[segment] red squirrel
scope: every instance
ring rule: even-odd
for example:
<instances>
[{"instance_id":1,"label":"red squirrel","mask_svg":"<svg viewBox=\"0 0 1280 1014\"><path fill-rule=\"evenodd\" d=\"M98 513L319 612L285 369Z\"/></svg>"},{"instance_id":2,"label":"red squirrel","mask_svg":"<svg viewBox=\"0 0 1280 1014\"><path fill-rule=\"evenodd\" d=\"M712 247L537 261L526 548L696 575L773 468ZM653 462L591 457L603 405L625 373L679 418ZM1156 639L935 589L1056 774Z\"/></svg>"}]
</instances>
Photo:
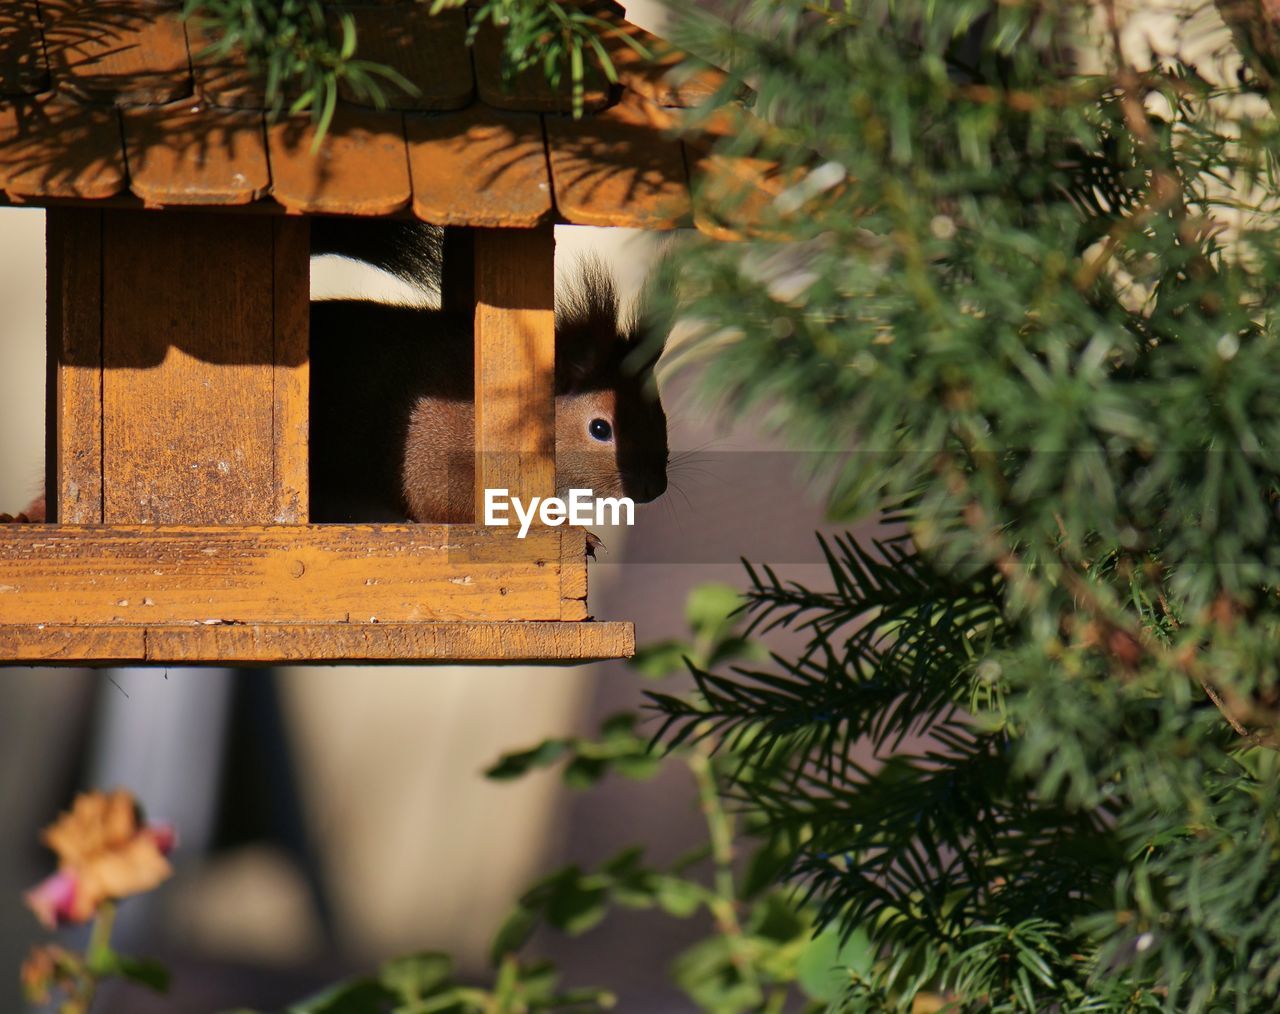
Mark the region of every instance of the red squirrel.
<instances>
[{"instance_id":1,"label":"red squirrel","mask_svg":"<svg viewBox=\"0 0 1280 1014\"><path fill-rule=\"evenodd\" d=\"M474 463L473 314L391 306L362 301L327 301L312 304L311 488L313 521L395 521L471 523L475 518ZM556 303L556 492L563 497L570 488L587 488L598 496L628 496L637 502L650 502L665 491L668 454L666 418L652 382L655 351L644 338L639 318L624 319L612 278L597 261L587 261ZM439 288L442 262L441 231L413 223L375 223L336 219L315 223L313 252L334 252L371 263L416 284Z\"/></svg>"},{"instance_id":2,"label":"red squirrel","mask_svg":"<svg viewBox=\"0 0 1280 1014\"><path fill-rule=\"evenodd\" d=\"M311 304L311 522L471 522L475 520L473 346L471 313L392 306L366 301L324 301ZM628 496L637 502L649 502L665 492L668 455L666 418L651 377L658 353L644 338L639 318L623 318L613 280L599 263L588 261L568 291L560 294L556 316L556 488L561 497L571 488L588 488L597 496ZM370 263L417 285L439 288L442 271L441 230L419 224L319 218L313 222L312 255L334 253ZM0 513L0 522L47 520L43 494L16 517Z\"/></svg>"}]
</instances>

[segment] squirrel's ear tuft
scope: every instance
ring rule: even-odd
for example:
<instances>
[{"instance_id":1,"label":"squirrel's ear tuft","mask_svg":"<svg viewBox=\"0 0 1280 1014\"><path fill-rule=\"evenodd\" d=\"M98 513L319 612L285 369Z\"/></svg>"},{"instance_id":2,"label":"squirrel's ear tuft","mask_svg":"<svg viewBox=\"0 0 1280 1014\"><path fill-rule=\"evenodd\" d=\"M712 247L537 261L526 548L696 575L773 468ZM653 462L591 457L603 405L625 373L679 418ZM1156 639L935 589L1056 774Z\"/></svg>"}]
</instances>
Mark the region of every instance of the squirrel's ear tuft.
<instances>
[{"instance_id":1,"label":"squirrel's ear tuft","mask_svg":"<svg viewBox=\"0 0 1280 1014\"><path fill-rule=\"evenodd\" d=\"M618 334L620 312L619 299L613 277L601 259L594 254L579 258L574 273L557 293L556 323L559 328L567 329L586 328L611 339Z\"/></svg>"},{"instance_id":2,"label":"squirrel's ear tuft","mask_svg":"<svg viewBox=\"0 0 1280 1014\"><path fill-rule=\"evenodd\" d=\"M588 256L580 260L573 275L557 293L556 328L556 359L557 389L563 391L598 385L609 386L612 382L611 369L616 363L616 346L621 337L619 297L611 274L598 257Z\"/></svg>"},{"instance_id":3,"label":"squirrel's ear tuft","mask_svg":"<svg viewBox=\"0 0 1280 1014\"><path fill-rule=\"evenodd\" d=\"M556 330L557 391L615 387L622 376L644 375L652 372L666 341L635 312L624 318L618 293L612 274L600 259L593 255L580 260L572 277L557 292Z\"/></svg>"}]
</instances>

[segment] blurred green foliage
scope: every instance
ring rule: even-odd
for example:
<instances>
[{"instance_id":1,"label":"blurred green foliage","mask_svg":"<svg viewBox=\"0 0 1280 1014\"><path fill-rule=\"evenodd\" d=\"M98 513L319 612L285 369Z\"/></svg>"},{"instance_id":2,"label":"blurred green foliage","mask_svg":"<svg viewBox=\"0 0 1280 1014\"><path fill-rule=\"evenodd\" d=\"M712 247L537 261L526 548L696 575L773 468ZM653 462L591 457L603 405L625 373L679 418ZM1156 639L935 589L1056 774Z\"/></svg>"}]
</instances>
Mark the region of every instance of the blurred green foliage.
<instances>
[{"instance_id":1,"label":"blurred green foliage","mask_svg":"<svg viewBox=\"0 0 1280 1014\"><path fill-rule=\"evenodd\" d=\"M479 988L458 983L450 956L438 952L426 952L398 957L385 962L376 974L343 981L287 1008L287 1014L497 1014L527 1014L538 1011L585 1012L612 1008L615 999L602 989L558 990L558 973L546 962L523 963L513 958L502 961L496 970L492 988Z\"/></svg>"},{"instance_id":2,"label":"blurred green foliage","mask_svg":"<svg viewBox=\"0 0 1280 1014\"><path fill-rule=\"evenodd\" d=\"M707 830L707 843L662 869L647 864L642 847L628 847L593 872L571 865L549 874L523 895L495 939L492 958L497 964L525 945L540 924L574 936L591 930L614 908L657 909L676 919L699 918L709 925L707 935L677 958L670 974L698 1009L723 1014L760 1010L819 1009L848 979L839 955L867 950L857 939L835 944L829 936L815 937L814 911L776 878L793 840L758 834L756 814L736 813L727 788L750 777L751 748L713 751L704 742L672 747L658 757L651 750L651 738L639 731L640 716L627 711L604 720L595 738L549 739L532 748L504 755L486 774L500 780L559 764L566 784L583 789L610 775L647 779L683 766L694 784ZM641 647L631 664L648 680L663 681L707 665L765 659L763 648L742 635L744 599L728 585L708 584L693 590L685 607L691 637Z\"/></svg>"},{"instance_id":3,"label":"blurred green foliage","mask_svg":"<svg viewBox=\"0 0 1280 1014\"><path fill-rule=\"evenodd\" d=\"M392 68L357 57L359 41L352 12L311 0L183 0L184 17L197 19L210 42L200 55L216 57L240 55L263 77L270 114L309 112L317 125L317 145L330 127L341 84L345 83L358 100L383 108L387 103L387 88L413 95L418 88ZM468 45L486 21L502 32L505 76L508 80L531 68L539 69L554 88L567 82L575 115L581 115L585 86L593 77L613 84L617 81L614 65L602 38L611 36L645 56L651 55L641 42L616 30L587 4L555 0L483 0L469 5ZM431 14L466 5L468 0L419 0L430 4Z\"/></svg>"},{"instance_id":4,"label":"blurred green foliage","mask_svg":"<svg viewBox=\"0 0 1280 1014\"><path fill-rule=\"evenodd\" d=\"M308 111L319 127L318 138L327 132L335 112L340 85L345 83L357 98L382 108L387 102L387 87L413 95L418 89L392 68L356 57L357 38L354 18L349 11L332 11L316 0L184 0L183 16L199 23L206 44L195 51L200 58L241 58L263 78L266 99L271 116Z\"/></svg>"},{"instance_id":5,"label":"blurred green foliage","mask_svg":"<svg viewBox=\"0 0 1280 1014\"><path fill-rule=\"evenodd\" d=\"M447 954L431 953L394 958L374 974L343 981L289 1008L289 1014L473 1014L600 1010L628 1000L603 989L558 990L556 970L548 963L521 956L539 926L575 937L593 930L615 909L656 909L675 919L700 919L707 933L675 960L670 975L697 1009L718 1014L764 1011L822 1010L872 965L872 948L865 934L816 931L815 910L777 880L794 841L758 832L759 821L748 812L736 816L726 790L731 782L741 782L750 764L750 748L712 753L707 744L694 743L655 756L634 712L605 719L595 737L556 738L503 756L486 773L492 779L509 780L560 764L567 785L584 790L611 775L644 780L682 767L692 781L707 834L706 843L660 870L647 863L642 846L627 847L593 871L570 865L548 873L523 894L496 933L491 948L494 984L488 988L460 984ZM728 585L706 585L692 591L686 607L692 638L662 643L637 652L634 665L650 680L668 680L701 663L763 660L761 647L741 635L743 597Z\"/></svg>"},{"instance_id":6,"label":"blurred green foliage","mask_svg":"<svg viewBox=\"0 0 1280 1014\"><path fill-rule=\"evenodd\" d=\"M706 666L695 702L658 695L669 744L755 745L751 775L737 789L774 834L805 828L782 873L810 894L827 925L868 935L878 962L840 1002L846 1010L908 1009L922 989L945 995L955 1011L1275 1010L1280 1003L1279 601L1280 353L1275 311L1280 247L1273 98L1206 3L1171 21L1197 57L1129 52L1131 7L1108 2L875 0L860 4L742 1L724 18L687 10L673 39L717 58L754 91L754 109L735 109L719 150L774 166L773 184L712 177L700 191L705 217L746 237L733 245L694 237L670 258L654 296L699 331L685 353L706 351L705 390L797 447L844 450L840 473L821 477L834 519L887 515L901 534L876 545L845 537L826 544L831 586L810 589L753 570L752 613L757 632L784 626L805 634L806 648L765 666ZM1263 5L1235 4L1234 11L1262 28Z\"/></svg>"}]
</instances>

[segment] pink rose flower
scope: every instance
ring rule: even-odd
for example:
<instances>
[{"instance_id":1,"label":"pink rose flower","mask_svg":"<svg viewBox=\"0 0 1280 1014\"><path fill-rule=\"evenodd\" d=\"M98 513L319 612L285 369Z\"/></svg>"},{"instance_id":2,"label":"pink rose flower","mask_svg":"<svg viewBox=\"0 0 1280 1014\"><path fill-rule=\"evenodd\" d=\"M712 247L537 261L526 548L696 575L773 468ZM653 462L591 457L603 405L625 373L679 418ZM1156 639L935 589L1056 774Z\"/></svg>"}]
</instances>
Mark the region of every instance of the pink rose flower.
<instances>
[{"instance_id":1,"label":"pink rose flower","mask_svg":"<svg viewBox=\"0 0 1280 1014\"><path fill-rule=\"evenodd\" d=\"M81 793L71 808L43 832L42 839L59 857L59 870L26 893L23 900L46 927L89 921L104 902L152 890L173 873L166 857L176 845L176 833L170 824L142 822L136 801L126 790L117 790L109 794L100 792Z\"/></svg>"}]
</instances>

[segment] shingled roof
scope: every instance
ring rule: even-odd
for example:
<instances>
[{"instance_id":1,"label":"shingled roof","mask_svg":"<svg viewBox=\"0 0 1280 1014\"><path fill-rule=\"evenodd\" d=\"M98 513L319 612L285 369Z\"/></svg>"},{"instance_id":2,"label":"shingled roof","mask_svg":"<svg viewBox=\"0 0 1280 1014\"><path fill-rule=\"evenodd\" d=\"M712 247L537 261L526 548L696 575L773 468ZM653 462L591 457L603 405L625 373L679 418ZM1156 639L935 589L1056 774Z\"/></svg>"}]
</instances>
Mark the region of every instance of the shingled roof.
<instances>
[{"instance_id":1,"label":"shingled roof","mask_svg":"<svg viewBox=\"0 0 1280 1014\"><path fill-rule=\"evenodd\" d=\"M621 85L587 89L584 117L572 119L568 90L553 91L536 70L506 88L500 71L500 38L486 25L473 48L466 47L467 12L456 8L431 17L427 4L406 1L331 8L355 18L363 57L395 67L420 89L418 96L393 95L390 110L369 109L344 89L330 132L316 155L311 151L315 128L307 117L267 122L264 90L243 63L208 61L199 25L182 21L175 4L127 0L0 0L0 193L8 204L92 203L109 206L246 208L309 214L412 215L437 225L530 226L549 219L579 224L666 228L692 220L689 177L708 157L702 146L688 146L668 133L674 110L707 98L721 82L713 70L676 82L668 72L679 59L660 40L613 14L617 27L663 57L647 62L617 37L607 41Z\"/></svg>"}]
</instances>

